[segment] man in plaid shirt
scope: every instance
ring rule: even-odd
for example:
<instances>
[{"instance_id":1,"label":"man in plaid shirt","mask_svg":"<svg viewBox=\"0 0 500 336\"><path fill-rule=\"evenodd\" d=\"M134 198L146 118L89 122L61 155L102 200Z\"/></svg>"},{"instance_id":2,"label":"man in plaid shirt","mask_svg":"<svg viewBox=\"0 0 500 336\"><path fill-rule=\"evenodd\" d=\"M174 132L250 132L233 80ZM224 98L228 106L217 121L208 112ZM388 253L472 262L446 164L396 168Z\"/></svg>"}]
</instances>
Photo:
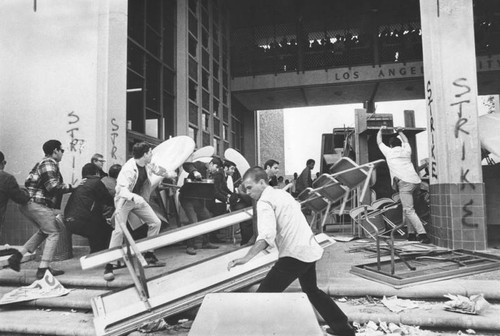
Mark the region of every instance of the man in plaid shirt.
<instances>
[{"instance_id":1,"label":"man in plaid shirt","mask_svg":"<svg viewBox=\"0 0 500 336\"><path fill-rule=\"evenodd\" d=\"M58 242L61 229L56 219L57 211L60 207L62 196L63 193L71 192L72 186L64 183L58 164L61 161L64 151L61 147L61 142L57 140L49 140L42 145L45 157L34 166L24 184L28 190L30 198L29 202L25 205L20 206L21 212L39 229L24 245L21 249L10 257L8 261L10 267L16 271L20 271L20 262L24 254L28 252L33 253L44 240L46 241L44 247L41 261L36 274L37 279L42 279L47 269L55 276L63 274L62 270L53 269L49 267L54 255Z\"/></svg>"}]
</instances>

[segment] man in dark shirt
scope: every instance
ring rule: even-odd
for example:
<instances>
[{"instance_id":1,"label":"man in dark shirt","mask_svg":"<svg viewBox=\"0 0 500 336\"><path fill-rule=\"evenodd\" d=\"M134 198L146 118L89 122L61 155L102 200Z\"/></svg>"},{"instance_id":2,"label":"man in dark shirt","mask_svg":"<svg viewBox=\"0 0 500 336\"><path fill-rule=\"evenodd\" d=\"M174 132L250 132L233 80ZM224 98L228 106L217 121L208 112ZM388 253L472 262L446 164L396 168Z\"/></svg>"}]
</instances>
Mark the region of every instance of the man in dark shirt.
<instances>
[{"instance_id":1,"label":"man in dark shirt","mask_svg":"<svg viewBox=\"0 0 500 336\"><path fill-rule=\"evenodd\" d=\"M214 202L213 195L209 200L206 196L201 196L200 189L203 185L198 186L194 183L185 183L181 188L179 194L179 200L182 207L185 212L190 225L191 224L211 218L212 215L207 208L207 203ZM196 181L200 181L203 179L212 178L214 173L222 166L222 162L220 158L214 157L209 163L197 162L185 162L183 165L183 169L189 174L188 179ZM209 234L203 234L202 248L207 249L215 249L219 247L211 243L210 240ZM194 255L196 254L194 238L186 240L187 246L186 253L190 255Z\"/></svg>"},{"instance_id":2,"label":"man in dark shirt","mask_svg":"<svg viewBox=\"0 0 500 336\"><path fill-rule=\"evenodd\" d=\"M82 178L87 180L75 189L68 200L64 213L65 222L70 232L80 235L88 239L91 253L97 252L108 248L112 231L112 227L107 223L103 213L103 209L104 205L113 206L113 198L107 191L105 185L101 182L98 167L91 163L87 163L82 169Z\"/></svg>"},{"instance_id":3,"label":"man in dark shirt","mask_svg":"<svg viewBox=\"0 0 500 336\"><path fill-rule=\"evenodd\" d=\"M311 159L307 159L306 166L297 179L296 184L296 192L299 194L304 190L309 187L312 187L312 181L311 172L315 165L315 160Z\"/></svg>"},{"instance_id":4,"label":"man in dark shirt","mask_svg":"<svg viewBox=\"0 0 500 336\"><path fill-rule=\"evenodd\" d=\"M108 176L108 174L104 172L103 168L106 161L103 156L103 155L97 153L93 155L91 159L91 163L97 166L99 171L99 174L101 178Z\"/></svg>"},{"instance_id":5,"label":"man in dark shirt","mask_svg":"<svg viewBox=\"0 0 500 336\"><path fill-rule=\"evenodd\" d=\"M5 166L6 162L4 154L0 150L0 228L4 220L7 204L9 199L19 204L26 204L29 199L29 195L27 190L20 188L14 176L4 171Z\"/></svg>"},{"instance_id":6,"label":"man in dark shirt","mask_svg":"<svg viewBox=\"0 0 500 336\"><path fill-rule=\"evenodd\" d=\"M279 162L273 159L272 159L265 161L264 167L269 179L269 185L273 187L277 186L278 185L277 176L279 172Z\"/></svg>"}]
</instances>

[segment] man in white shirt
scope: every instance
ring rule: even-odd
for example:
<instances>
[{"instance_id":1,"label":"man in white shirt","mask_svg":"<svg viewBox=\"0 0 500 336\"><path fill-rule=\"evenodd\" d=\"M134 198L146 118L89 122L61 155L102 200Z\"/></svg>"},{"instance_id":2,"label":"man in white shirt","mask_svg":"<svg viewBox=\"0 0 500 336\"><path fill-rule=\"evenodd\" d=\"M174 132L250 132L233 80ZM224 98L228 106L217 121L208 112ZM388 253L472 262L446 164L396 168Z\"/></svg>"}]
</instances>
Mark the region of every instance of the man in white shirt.
<instances>
[{"instance_id":1,"label":"man in white shirt","mask_svg":"<svg viewBox=\"0 0 500 336\"><path fill-rule=\"evenodd\" d=\"M302 289L307 295L313 305L331 328L326 331L339 335L354 336L355 332L352 326L348 323L348 318L329 296L318 288L315 268L316 262L322 257L323 251L322 247L317 243L298 202L288 193L280 189L275 189L269 186L268 177L265 170L259 167L253 167L246 172L243 179L247 193L251 198L257 201L257 216L258 236L255 243L245 257L231 261L228 265L228 270L235 266L245 264L263 250L270 248L278 248L279 258L259 287L258 292L282 292L294 281L298 278Z\"/></svg>"},{"instance_id":2,"label":"man in white shirt","mask_svg":"<svg viewBox=\"0 0 500 336\"><path fill-rule=\"evenodd\" d=\"M415 211L414 206L413 193L419 188L421 181L419 176L416 172L411 160L411 148L407 138L403 132L403 128L397 126L396 130L401 140L395 136L389 139L389 147L384 144L382 140L382 130L387 127L382 126L377 134L377 143L381 151L385 157L390 171L391 179L399 192L400 198L402 204L404 217L406 218L408 225L408 240L413 241L419 240L422 243L429 244L430 240L427 235L422 223ZM415 230L418 235L415 234Z\"/></svg>"}]
</instances>

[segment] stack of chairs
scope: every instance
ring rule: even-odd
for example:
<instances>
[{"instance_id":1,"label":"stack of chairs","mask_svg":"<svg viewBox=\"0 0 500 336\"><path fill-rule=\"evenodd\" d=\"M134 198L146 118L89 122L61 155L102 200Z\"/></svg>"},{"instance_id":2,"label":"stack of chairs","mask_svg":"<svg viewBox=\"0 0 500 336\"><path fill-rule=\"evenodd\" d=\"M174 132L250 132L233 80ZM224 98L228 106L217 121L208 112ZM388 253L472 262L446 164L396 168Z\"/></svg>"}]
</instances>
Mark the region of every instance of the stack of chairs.
<instances>
[{"instance_id":1,"label":"stack of chairs","mask_svg":"<svg viewBox=\"0 0 500 336\"><path fill-rule=\"evenodd\" d=\"M343 213L352 191L361 186L361 198L362 200L368 188L370 179L372 175L374 168L385 160L379 160L360 165L357 164L349 158L343 157L331 167L329 174L324 174L314 181L312 188L307 188L298 195L298 199L302 206L312 211L313 215L311 222L311 226L316 225L319 232L323 232L323 228L325 224L326 220L333 210L340 209L337 213Z\"/></svg>"},{"instance_id":2,"label":"stack of chairs","mask_svg":"<svg viewBox=\"0 0 500 336\"><path fill-rule=\"evenodd\" d=\"M381 251L380 242L382 241L388 245L390 251L391 261L391 274L395 275L395 255L404 262L409 269L414 270L416 269L403 259L395 249L394 236L397 231L400 235L404 235L402 228L405 225L401 202L398 197L393 199L387 198L381 198L375 201L370 205L362 205L355 208L350 211L350 215L353 221L357 223L359 228L368 236L372 238L376 241L377 257L377 269L381 271Z\"/></svg>"}]
</instances>

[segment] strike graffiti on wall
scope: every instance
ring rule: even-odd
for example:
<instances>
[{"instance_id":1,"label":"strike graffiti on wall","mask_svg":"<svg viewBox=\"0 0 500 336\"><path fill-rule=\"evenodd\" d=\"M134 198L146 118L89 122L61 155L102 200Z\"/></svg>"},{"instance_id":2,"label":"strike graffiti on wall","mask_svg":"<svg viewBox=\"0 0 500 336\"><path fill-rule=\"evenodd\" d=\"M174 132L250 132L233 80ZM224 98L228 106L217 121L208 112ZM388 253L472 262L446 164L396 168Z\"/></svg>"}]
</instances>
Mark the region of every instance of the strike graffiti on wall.
<instances>
[{"instance_id":1,"label":"strike graffiti on wall","mask_svg":"<svg viewBox=\"0 0 500 336\"><path fill-rule=\"evenodd\" d=\"M110 134L112 147L111 148L111 157L114 161L118 159L116 155L118 149L116 140L119 135L118 131L120 127L119 126L116 121L116 118L112 118L110 122L111 124L111 132Z\"/></svg>"},{"instance_id":2,"label":"strike graffiti on wall","mask_svg":"<svg viewBox=\"0 0 500 336\"><path fill-rule=\"evenodd\" d=\"M76 157L81 154L83 150L85 145L85 141L83 138L79 138L78 134L80 130L79 126L80 118L74 111L70 111L67 116L69 117L68 124L69 127L66 132L70 135L69 149L71 157L71 166L72 170L71 177L71 184L74 185L78 182L78 179L75 171L76 169Z\"/></svg>"}]
</instances>

